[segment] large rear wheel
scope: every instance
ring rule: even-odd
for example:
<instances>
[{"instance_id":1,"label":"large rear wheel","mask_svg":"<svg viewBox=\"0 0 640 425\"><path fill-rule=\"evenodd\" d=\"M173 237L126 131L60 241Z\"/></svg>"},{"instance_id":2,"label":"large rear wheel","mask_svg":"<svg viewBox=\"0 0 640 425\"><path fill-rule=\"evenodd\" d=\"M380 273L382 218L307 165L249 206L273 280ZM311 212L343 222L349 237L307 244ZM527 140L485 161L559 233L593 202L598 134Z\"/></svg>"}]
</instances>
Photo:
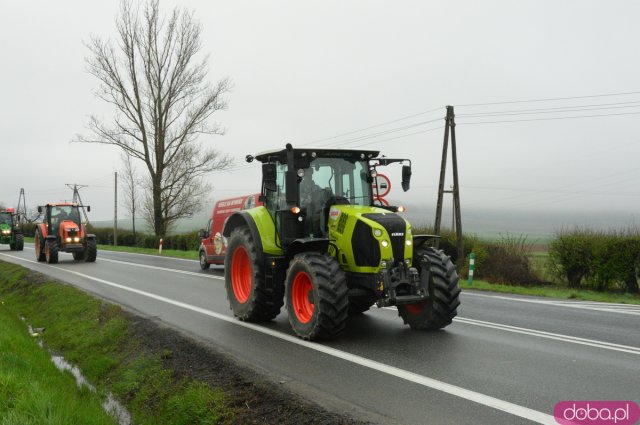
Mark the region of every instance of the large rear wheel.
<instances>
[{"instance_id":1,"label":"large rear wheel","mask_svg":"<svg viewBox=\"0 0 640 425\"><path fill-rule=\"evenodd\" d=\"M47 263L52 264L58 263L58 245L56 240L52 239L47 239L45 243L45 258Z\"/></svg>"},{"instance_id":2,"label":"large rear wheel","mask_svg":"<svg viewBox=\"0 0 640 425\"><path fill-rule=\"evenodd\" d=\"M44 239L40 230L39 228L36 232L35 237L35 253L36 259L38 262L42 262L46 260L45 254L44 251Z\"/></svg>"},{"instance_id":3,"label":"large rear wheel","mask_svg":"<svg viewBox=\"0 0 640 425\"><path fill-rule=\"evenodd\" d=\"M289 321L296 335L307 340L327 339L341 332L345 327L349 309L348 292L346 278L337 261L329 255L311 252L296 255L289 265L286 281L286 299Z\"/></svg>"},{"instance_id":4,"label":"large rear wheel","mask_svg":"<svg viewBox=\"0 0 640 425\"><path fill-rule=\"evenodd\" d=\"M428 258L430 265L430 288L428 300L418 303L398 306L399 315L403 318L405 324L409 325L412 329L423 330L434 330L443 328L450 324L457 313L457 308L460 303L459 298L460 290L458 286L458 277L455 267L450 258L441 250L429 247L415 249L413 264L422 274L420 263L424 255Z\"/></svg>"},{"instance_id":5,"label":"large rear wheel","mask_svg":"<svg viewBox=\"0 0 640 425\"><path fill-rule=\"evenodd\" d=\"M257 322L271 320L278 315L283 304L283 297L284 287L282 282L277 282L271 287L267 287L263 262L250 231L246 225L234 229L229 239L225 260L225 287L232 311L240 320Z\"/></svg>"}]
</instances>

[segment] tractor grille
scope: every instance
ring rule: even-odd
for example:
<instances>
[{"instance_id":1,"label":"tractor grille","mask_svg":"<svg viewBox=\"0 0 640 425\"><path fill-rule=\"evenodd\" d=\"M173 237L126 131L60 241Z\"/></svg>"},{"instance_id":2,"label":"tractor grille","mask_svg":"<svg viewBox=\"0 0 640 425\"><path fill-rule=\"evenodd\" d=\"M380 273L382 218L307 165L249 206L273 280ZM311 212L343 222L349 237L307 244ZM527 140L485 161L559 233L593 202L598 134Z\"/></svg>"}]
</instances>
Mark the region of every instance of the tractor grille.
<instances>
[{"instance_id":1,"label":"tractor grille","mask_svg":"<svg viewBox=\"0 0 640 425\"><path fill-rule=\"evenodd\" d=\"M404 261L406 223L404 219L395 214L369 213L371 214L363 214L362 216L380 224L385 228L389 235L393 252L393 256L396 261Z\"/></svg>"},{"instance_id":2,"label":"tractor grille","mask_svg":"<svg viewBox=\"0 0 640 425\"><path fill-rule=\"evenodd\" d=\"M338 233L343 234L347 223L348 218L347 214L343 212L343 213L340 214L339 220L337 225L337 229L336 229Z\"/></svg>"},{"instance_id":3,"label":"tractor grille","mask_svg":"<svg viewBox=\"0 0 640 425\"><path fill-rule=\"evenodd\" d=\"M371 227L358 219L355 226L351 241L355 262L357 266L364 267L376 267L380 264L381 256L379 242L374 238Z\"/></svg>"}]
</instances>

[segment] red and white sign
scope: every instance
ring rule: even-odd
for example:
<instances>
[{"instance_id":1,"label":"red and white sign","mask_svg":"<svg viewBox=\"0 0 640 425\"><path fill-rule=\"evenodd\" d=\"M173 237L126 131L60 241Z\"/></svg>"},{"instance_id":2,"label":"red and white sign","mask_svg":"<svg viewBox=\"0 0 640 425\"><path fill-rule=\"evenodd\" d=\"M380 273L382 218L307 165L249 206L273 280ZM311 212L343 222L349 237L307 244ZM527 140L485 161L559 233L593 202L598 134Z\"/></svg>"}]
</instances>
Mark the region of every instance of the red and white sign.
<instances>
[{"instance_id":1,"label":"red and white sign","mask_svg":"<svg viewBox=\"0 0 640 425\"><path fill-rule=\"evenodd\" d=\"M374 195L374 204L378 203L381 205L388 206L390 205L388 201L385 199L381 197L375 197Z\"/></svg>"},{"instance_id":2,"label":"red and white sign","mask_svg":"<svg viewBox=\"0 0 640 425\"><path fill-rule=\"evenodd\" d=\"M382 198L389 194L391 187L391 183L389 178L385 175L381 174L377 174L373 181L372 185L374 196L378 198Z\"/></svg>"}]
</instances>

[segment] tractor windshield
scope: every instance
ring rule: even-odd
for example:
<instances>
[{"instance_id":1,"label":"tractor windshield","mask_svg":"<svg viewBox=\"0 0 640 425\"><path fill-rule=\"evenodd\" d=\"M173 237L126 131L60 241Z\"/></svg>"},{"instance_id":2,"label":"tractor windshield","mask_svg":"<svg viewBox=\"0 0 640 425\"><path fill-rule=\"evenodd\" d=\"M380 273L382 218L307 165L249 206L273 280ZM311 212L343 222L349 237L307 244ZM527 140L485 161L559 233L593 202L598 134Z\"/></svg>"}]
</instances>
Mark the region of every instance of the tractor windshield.
<instances>
[{"instance_id":1,"label":"tractor windshield","mask_svg":"<svg viewBox=\"0 0 640 425\"><path fill-rule=\"evenodd\" d=\"M12 224L12 218L11 213L7 212L0 212L0 224L5 224L11 226Z\"/></svg>"},{"instance_id":2,"label":"tractor windshield","mask_svg":"<svg viewBox=\"0 0 640 425\"><path fill-rule=\"evenodd\" d=\"M309 168L303 170L304 175L300 184L300 193L301 205L317 196L318 192L322 190L324 197L330 197L343 198L353 205L370 205L370 195L366 162L362 161L352 161L341 158L319 158L314 160Z\"/></svg>"},{"instance_id":3,"label":"tractor windshield","mask_svg":"<svg viewBox=\"0 0 640 425\"><path fill-rule=\"evenodd\" d=\"M72 206L69 205L65 206L53 206L51 209L51 218L52 224L55 228L59 227L59 224L66 220L72 221L77 224L80 224L80 217L79 210L77 206Z\"/></svg>"}]
</instances>

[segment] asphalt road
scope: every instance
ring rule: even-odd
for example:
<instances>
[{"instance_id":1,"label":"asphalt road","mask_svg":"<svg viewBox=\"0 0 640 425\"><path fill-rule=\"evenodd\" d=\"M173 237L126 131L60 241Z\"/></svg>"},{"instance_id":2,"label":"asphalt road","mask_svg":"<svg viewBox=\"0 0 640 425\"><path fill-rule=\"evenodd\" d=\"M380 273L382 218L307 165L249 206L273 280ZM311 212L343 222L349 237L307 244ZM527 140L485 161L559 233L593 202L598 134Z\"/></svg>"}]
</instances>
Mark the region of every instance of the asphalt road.
<instances>
[{"instance_id":1,"label":"asphalt road","mask_svg":"<svg viewBox=\"0 0 640 425\"><path fill-rule=\"evenodd\" d=\"M640 400L640 306L557 300L464 291L458 317L452 325L439 332L416 332L403 325L394 308L372 309L364 315L350 319L346 331L336 340L322 344L305 342L293 336L284 310L273 322L262 325L247 324L234 319L228 306L221 269L201 272L196 261L103 251L99 252L97 263L74 263L70 254L61 254L58 265L36 263L32 244L27 244L23 252L8 252L8 246L0 246L0 260L17 263L77 286L193 334L237 358L241 363L253 366L280 385L284 385L332 410L377 423L406 424L495 424L556 423L552 417L554 405L563 400Z\"/></svg>"}]
</instances>

